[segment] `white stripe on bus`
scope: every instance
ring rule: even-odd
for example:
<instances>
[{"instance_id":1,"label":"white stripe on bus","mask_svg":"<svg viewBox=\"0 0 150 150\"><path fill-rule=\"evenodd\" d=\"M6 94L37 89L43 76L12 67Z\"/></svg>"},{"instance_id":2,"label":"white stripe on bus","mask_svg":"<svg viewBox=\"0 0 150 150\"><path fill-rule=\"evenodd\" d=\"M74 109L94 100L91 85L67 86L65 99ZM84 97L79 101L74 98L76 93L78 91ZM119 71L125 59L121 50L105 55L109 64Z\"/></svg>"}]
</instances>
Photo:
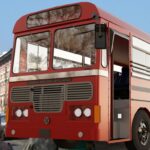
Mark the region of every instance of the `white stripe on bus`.
<instances>
[{"instance_id":1,"label":"white stripe on bus","mask_svg":"<svg viewBox=\"0 0 150 150\"><path fill-rule=\"evenodd\" d=\"M31 75L22 76L10 77L10 80L8 81L12 82L25 81L32 81L36 80L51 79L64 78L73 77L77 77L92 76L96 76L100 75L98 76L108 77L108 71L104 70L92 69L94 70L90 70L74 71L65 72L49 73L45 74Z\"/></svg>"}]
</instances>

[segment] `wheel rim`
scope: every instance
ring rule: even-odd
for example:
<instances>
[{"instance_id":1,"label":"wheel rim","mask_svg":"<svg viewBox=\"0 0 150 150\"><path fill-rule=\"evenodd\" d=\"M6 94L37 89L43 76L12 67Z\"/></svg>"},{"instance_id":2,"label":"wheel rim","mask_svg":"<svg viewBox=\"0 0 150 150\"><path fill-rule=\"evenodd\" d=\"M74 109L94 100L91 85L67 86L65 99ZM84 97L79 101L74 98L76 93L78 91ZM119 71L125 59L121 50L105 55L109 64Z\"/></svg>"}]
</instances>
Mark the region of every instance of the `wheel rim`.
<instances>
[{"instance_id":1,"label":"wheel rim","mask_svg":"<svg viewBox=\"0 0 150 150\"><path fill-rule=\"evenodd\" d=\"M141 121L139 126L138 129L138 137L140 142L143 146L147 145L148 141L149 141L150 133L149 127L147 122L145 121Z\"/></svg>"}]
</instances>

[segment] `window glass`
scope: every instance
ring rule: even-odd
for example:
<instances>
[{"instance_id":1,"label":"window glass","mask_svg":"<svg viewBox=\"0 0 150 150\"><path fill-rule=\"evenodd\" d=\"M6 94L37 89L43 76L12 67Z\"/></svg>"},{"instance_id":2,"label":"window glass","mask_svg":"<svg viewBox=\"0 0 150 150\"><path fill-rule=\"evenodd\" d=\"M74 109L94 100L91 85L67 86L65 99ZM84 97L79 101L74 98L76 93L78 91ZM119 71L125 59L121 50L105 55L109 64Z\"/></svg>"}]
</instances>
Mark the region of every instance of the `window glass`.
<instances>
[{"instance_id":1,"label":"window glass","mask_svg":"<svg viewBox=\"0 0 150 150\"><path fill-rule=\"evenodd\" d=\"M53 10L49 12L50 20L50 24L52 23L61 22L69 20L75 19L80 17L81 11L80 6L70 6L72 7L67 7L59 9Z\"/></svg>"},{"instance_id":2,"label":"window glass","mask_svg":"<svg viewBox=\"0 0 150 150\"><path fill-rule=\"evenodd\" d=\"M42 26L40 25L45 25L54 23L61 22L65 21L79 18L81 13L81 9L80 6L76 5L75 6L71 6L62 8L56 9L49 11L35 14L28 17L27 22L27 26L28 28Z\"/></svg>"},{"instance_id":3,"label":"window glass","mask_svg":"<svg viewBox=\"0 0 150 150\"><path fill-rule=\"evenodd\" d=\"M116 72L122 73L122 69L123 67L119 65L116 65L116 63L113 67L113 71Z\"/></svg>"},{"instance_id":4,"label":"window glass","mask_svg":"<svg viewBox=\"0 0 150 150\"><path fill-rule=\"evenodd\" d=\"M132 61L135 63L137 63L144 66L146 65L146 56L145 52L142 51L135 48L132 48Z\"/></svg>"},{"instance_id":5,"label":"window glass","mask_svg":"<svg viewBox=\"0 0 150 150\"><path fill-rule=\"evenodd\" d=\"M107 67L107 51L108 50L104 49L102 51L102 65L103 67Z\"/></svg>"},{"instance_id":6,"label":"window glass","mask_svg":"<svg viewBox=\"0 0 150 150\"><path fill-rule=\"evenodd\" d=\"M39 13L31 16L30 15L27 21L27 25L30 29L32 27L44 25L48 24L49 20L48 19L48 12L41 12L43 13Z\"/></svg>"},{"instance_id":7,"label":"window glass","mask_svg":"<svg viewBox=\"0 0 150 150\"><path fill-rule=\"evenodd\" d=\"M50 36L49 32L43 32L45 33L31 34L33 35L24 36L17 38L16 45L14 62L13 71L14 73L27 72L43 71L48 69L49 56L50 42Z\"/></svg>"},{"instance_id":8,"label":"window glass","mask_svg":"<svg viewBox=\"0 0 150 150\"><path fill-rule=\"evenodd\" d=\"M149 67L150 67L150 55L148 54L146 54L146 66Z\"/></svg>"},{"instance_id":9,"label":"window glass","mask_svg":"<svg viewBox=\"0 0 150 150\"><path fill-rule=\"evenodd\" d=\"M14 63L13 72L15 73L19 72L19 68L20 56L20 52L21 42L20 38L17 38L16 43L15 55L14 59Z\"/></svg>"},{"instance_id":10,"label":"window glass","mask_svg":"<svg viewBox=\"0 0 150 150\"><path fill-rule=\"evenodd\" d=\"M90 25L86 25L74 27L63 29L57 30L55 34L54 52L53 63L53 68L55 69L70 68L74 68L86 66L90 66L95 63L95 25L93 24L88 24Z\"/></svg>"}]
</instances>

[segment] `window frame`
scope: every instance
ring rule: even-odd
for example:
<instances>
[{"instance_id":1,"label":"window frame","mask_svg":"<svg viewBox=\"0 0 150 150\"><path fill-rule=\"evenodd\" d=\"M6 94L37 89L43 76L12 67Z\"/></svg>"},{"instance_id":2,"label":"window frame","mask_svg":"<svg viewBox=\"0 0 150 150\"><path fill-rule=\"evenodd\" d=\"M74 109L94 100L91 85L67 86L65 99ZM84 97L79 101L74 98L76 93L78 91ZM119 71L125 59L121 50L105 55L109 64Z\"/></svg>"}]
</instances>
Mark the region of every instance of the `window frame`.
<instances>
[{"instance_id":1,"label":"window frame","mask_svg":"<svg viewBox=\"0 0 150 150\"><path fill-rule=\"evenodd\" d=\"M23 33L16 35L14 42L13 53L12 52L13 58L11 68L12 68L11 71L12 69L11 73L15 75L19 75L30 74L36 74L40 72L47 72L51 66L50 62L52 51L53 50L52 47L52 41L53 43L52 36L52 31L48 29L44 30L40 30L39 32L35 31L31 32L30 30L29 32L25 34ZM24 36L31 36L29 35L44 33L44 32L48 32L50 37L50 41L49 39L50 46L48 50L49 51L49 55L47 55L48 57L47 70L36 71L32 72L21 72L15 73L14 70L14 64L15 60L16 48L17 39Z\"/></svg>"}]
</instances>

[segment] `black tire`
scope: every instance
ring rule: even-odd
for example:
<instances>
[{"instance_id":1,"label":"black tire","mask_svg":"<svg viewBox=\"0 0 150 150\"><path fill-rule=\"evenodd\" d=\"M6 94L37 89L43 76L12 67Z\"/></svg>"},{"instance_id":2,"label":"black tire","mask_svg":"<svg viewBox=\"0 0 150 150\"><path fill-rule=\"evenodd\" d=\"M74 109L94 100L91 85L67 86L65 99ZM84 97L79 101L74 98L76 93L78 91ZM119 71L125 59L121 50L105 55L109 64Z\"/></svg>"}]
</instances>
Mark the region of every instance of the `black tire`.
<instances>
[{"instance_id":1,"label":"black tire","mask_svg":"<svg viewBox=\"0 0 150 150\"><path fill-rule=\"evenodd\" d=\"M55 144L59 147L61 148L65 148L70 149L76 147L76 146L78 142L79 141L75 141L63 140L55 140Z\"/></svg>"},{"instance_id":2,"label":"black tire","mask_svg":"<svg viewBox=\"0 0 150 150\"><path fill-rule=\"evenodd\" d=\"M78 141L64 140L55 140L55 145L56 143L57 147L67 149L81 149L90 150L94 150L94 146L93 148L94 144L91 143L93 142L83 141Z\"/></svg>"},{"instance_id":3,"label":"black tire","mask_svg":"<svg viewBox=\"0 0 150 150\"><path fill-rule=\"evenodd\" d=\"M127 149L130 150L137 150L134 145L133 142L133 141L129 142L126 142L125 144Z\"/></svg>"},{"instance_id":4,"label":"black tire","mask_svg":"<svg viewBox=\"0 0 150 150\"><path fill-rule=\"evenodd\" d=\"M132 128L132 139L133 141L127 144L126 144L128 149L131 150L150 150L150 118L147 112L143 110L139 110L141 111L138 111L134 118Z\"/></svg>"}]
</instances>

